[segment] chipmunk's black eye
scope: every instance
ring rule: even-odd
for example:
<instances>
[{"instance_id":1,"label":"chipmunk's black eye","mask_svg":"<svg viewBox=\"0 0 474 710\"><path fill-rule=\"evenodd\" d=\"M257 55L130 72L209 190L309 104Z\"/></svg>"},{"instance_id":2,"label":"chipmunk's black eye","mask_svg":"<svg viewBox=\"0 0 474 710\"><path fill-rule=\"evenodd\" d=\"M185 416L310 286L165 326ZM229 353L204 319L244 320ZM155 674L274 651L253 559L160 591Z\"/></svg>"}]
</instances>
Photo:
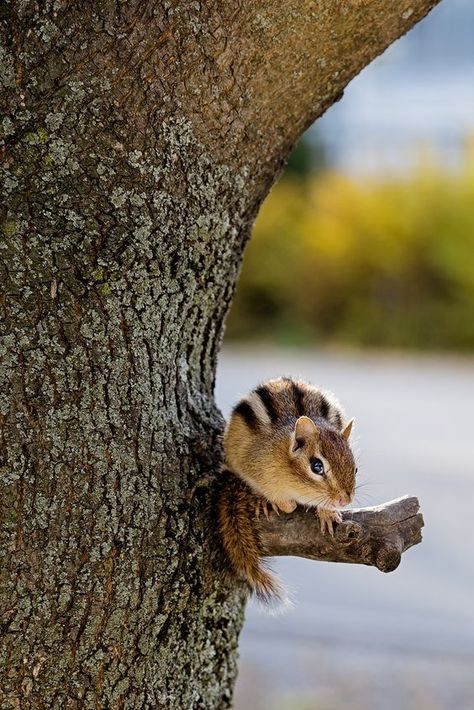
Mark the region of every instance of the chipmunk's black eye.
<instances>
[{"instance_id":1,"label":"chipmunk's black eye","mask_svg":"<svg viewBox=\"0 0 474 710\"><path fill-rule=\"evenodd\" d=\"M315 458L311 460L310 465L311 471L316 474L320 475L324 475L325 471L323 462L319 458Z\"/></svg>"}]
</instances>

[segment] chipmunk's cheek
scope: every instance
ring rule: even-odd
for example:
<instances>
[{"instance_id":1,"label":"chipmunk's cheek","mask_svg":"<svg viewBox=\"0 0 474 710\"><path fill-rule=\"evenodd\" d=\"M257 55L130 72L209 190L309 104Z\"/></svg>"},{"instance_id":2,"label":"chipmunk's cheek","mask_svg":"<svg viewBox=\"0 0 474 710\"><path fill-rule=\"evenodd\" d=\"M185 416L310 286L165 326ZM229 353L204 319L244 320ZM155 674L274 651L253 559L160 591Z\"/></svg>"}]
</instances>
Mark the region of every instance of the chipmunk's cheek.
<instances>
[{"instance_id":1,"label":"chipmunk's cheek","mask_svg":"<svg viewBox=\"0 0 474 710\"><path fill-rule=\"evenodd\" d=\"M336 489L332 488L330 492L330 498L332 503L337 507L341 507L341 505L340 501L343 496L342 492L338 489Z\"/></svg>"}]
</instances>

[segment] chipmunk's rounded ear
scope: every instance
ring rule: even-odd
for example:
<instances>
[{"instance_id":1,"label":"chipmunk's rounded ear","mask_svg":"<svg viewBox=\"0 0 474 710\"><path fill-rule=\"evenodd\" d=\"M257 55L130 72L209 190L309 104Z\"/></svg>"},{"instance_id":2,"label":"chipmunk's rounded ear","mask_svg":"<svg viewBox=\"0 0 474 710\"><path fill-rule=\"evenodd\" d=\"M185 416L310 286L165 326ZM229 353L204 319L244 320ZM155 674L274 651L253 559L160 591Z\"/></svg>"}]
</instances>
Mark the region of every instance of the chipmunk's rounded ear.
<instances>
[{"instance_id":1,"label":"chipmunk's rounded ear","mask_svg":"<svg viewBox=\"0 0 474 710\"><path fill-rule=\"evenodd\" d=\"M347 440L348 440L351 434L353 426L355 419L351 418L344 426L340 432L343 437Z\"/></svg>"},{"instance_id":2,"label":"chipmunk's rounded ear","mask_svg":"<svg viewBox=\"0 0 474 710\"><path fill-rule=\"evenodd\" d=\"M303 448L309 439L317 434L317 428L314 422L308 416L300 416L296 422L292 438L292 443L291 450L293 453Z\"/></svg>"}]
</instances>

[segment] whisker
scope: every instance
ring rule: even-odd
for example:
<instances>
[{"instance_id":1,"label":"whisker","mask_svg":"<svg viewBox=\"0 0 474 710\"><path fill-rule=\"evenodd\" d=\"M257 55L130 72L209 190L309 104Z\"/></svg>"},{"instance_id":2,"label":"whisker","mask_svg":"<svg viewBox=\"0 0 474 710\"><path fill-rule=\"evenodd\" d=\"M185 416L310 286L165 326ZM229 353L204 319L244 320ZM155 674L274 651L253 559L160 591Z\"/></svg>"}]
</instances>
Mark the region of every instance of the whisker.
<instances>
[{"instance_id":1,"label":"whisker","mask_svg":"<svg viewBox=\"0 0 474 710\"><path fill-rule=\"evenodd\" d=\"M366 482L360 483L356 485L354 490L358 490L367 486L372 485L372 483L368 481Z\"/></svg>"},{"instance_id":2,"label":"whisker","mask_svg":"<svg viewBox=\"0 0 474 710\"><path fill-rule=\"evenodd\" d=\"M356 485L361 486L369 486L367 485L374 486L378 486L382 485L383 482L381 481L367 480Z\"/></svg>"},{"instance_id":3,"label":"whisker","mask_svg":"<svg viewBox=\"0 0 474 710\"><path fill-rule=\"evenodd\" d=\"M362 498L360 495L355 496L354 501L354 503L361 504L365 503L364 502L368 503L372 503L375 501L375 497L369 494L365 493Z\"/></svg>"}]
</instances>

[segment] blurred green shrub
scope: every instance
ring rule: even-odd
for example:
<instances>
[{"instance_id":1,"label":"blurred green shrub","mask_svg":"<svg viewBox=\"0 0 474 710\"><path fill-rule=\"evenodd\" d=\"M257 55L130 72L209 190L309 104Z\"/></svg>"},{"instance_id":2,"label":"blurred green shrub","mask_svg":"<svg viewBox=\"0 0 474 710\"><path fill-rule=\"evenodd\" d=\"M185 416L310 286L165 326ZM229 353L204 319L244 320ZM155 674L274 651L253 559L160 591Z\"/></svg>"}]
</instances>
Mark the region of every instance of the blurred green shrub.
<instances>
[{"instance_id":1,"label":"blurred green shrub","mask_svg":"<svg viewBox=\"0 0 474 710\"><path fill-rule=\"evenodd\" d=\"M420 348L474 349L474 144L467 144L464 163L456 172L443 171L435 162L426 160L407 177L380 177L352 178L327 170L309 179L290 173L277 184L263 205L247 250L234 304L228 321L227 336L234 339L269 339L280 342L313 343L317 341Z\"/></svg>"}]
</instances>

